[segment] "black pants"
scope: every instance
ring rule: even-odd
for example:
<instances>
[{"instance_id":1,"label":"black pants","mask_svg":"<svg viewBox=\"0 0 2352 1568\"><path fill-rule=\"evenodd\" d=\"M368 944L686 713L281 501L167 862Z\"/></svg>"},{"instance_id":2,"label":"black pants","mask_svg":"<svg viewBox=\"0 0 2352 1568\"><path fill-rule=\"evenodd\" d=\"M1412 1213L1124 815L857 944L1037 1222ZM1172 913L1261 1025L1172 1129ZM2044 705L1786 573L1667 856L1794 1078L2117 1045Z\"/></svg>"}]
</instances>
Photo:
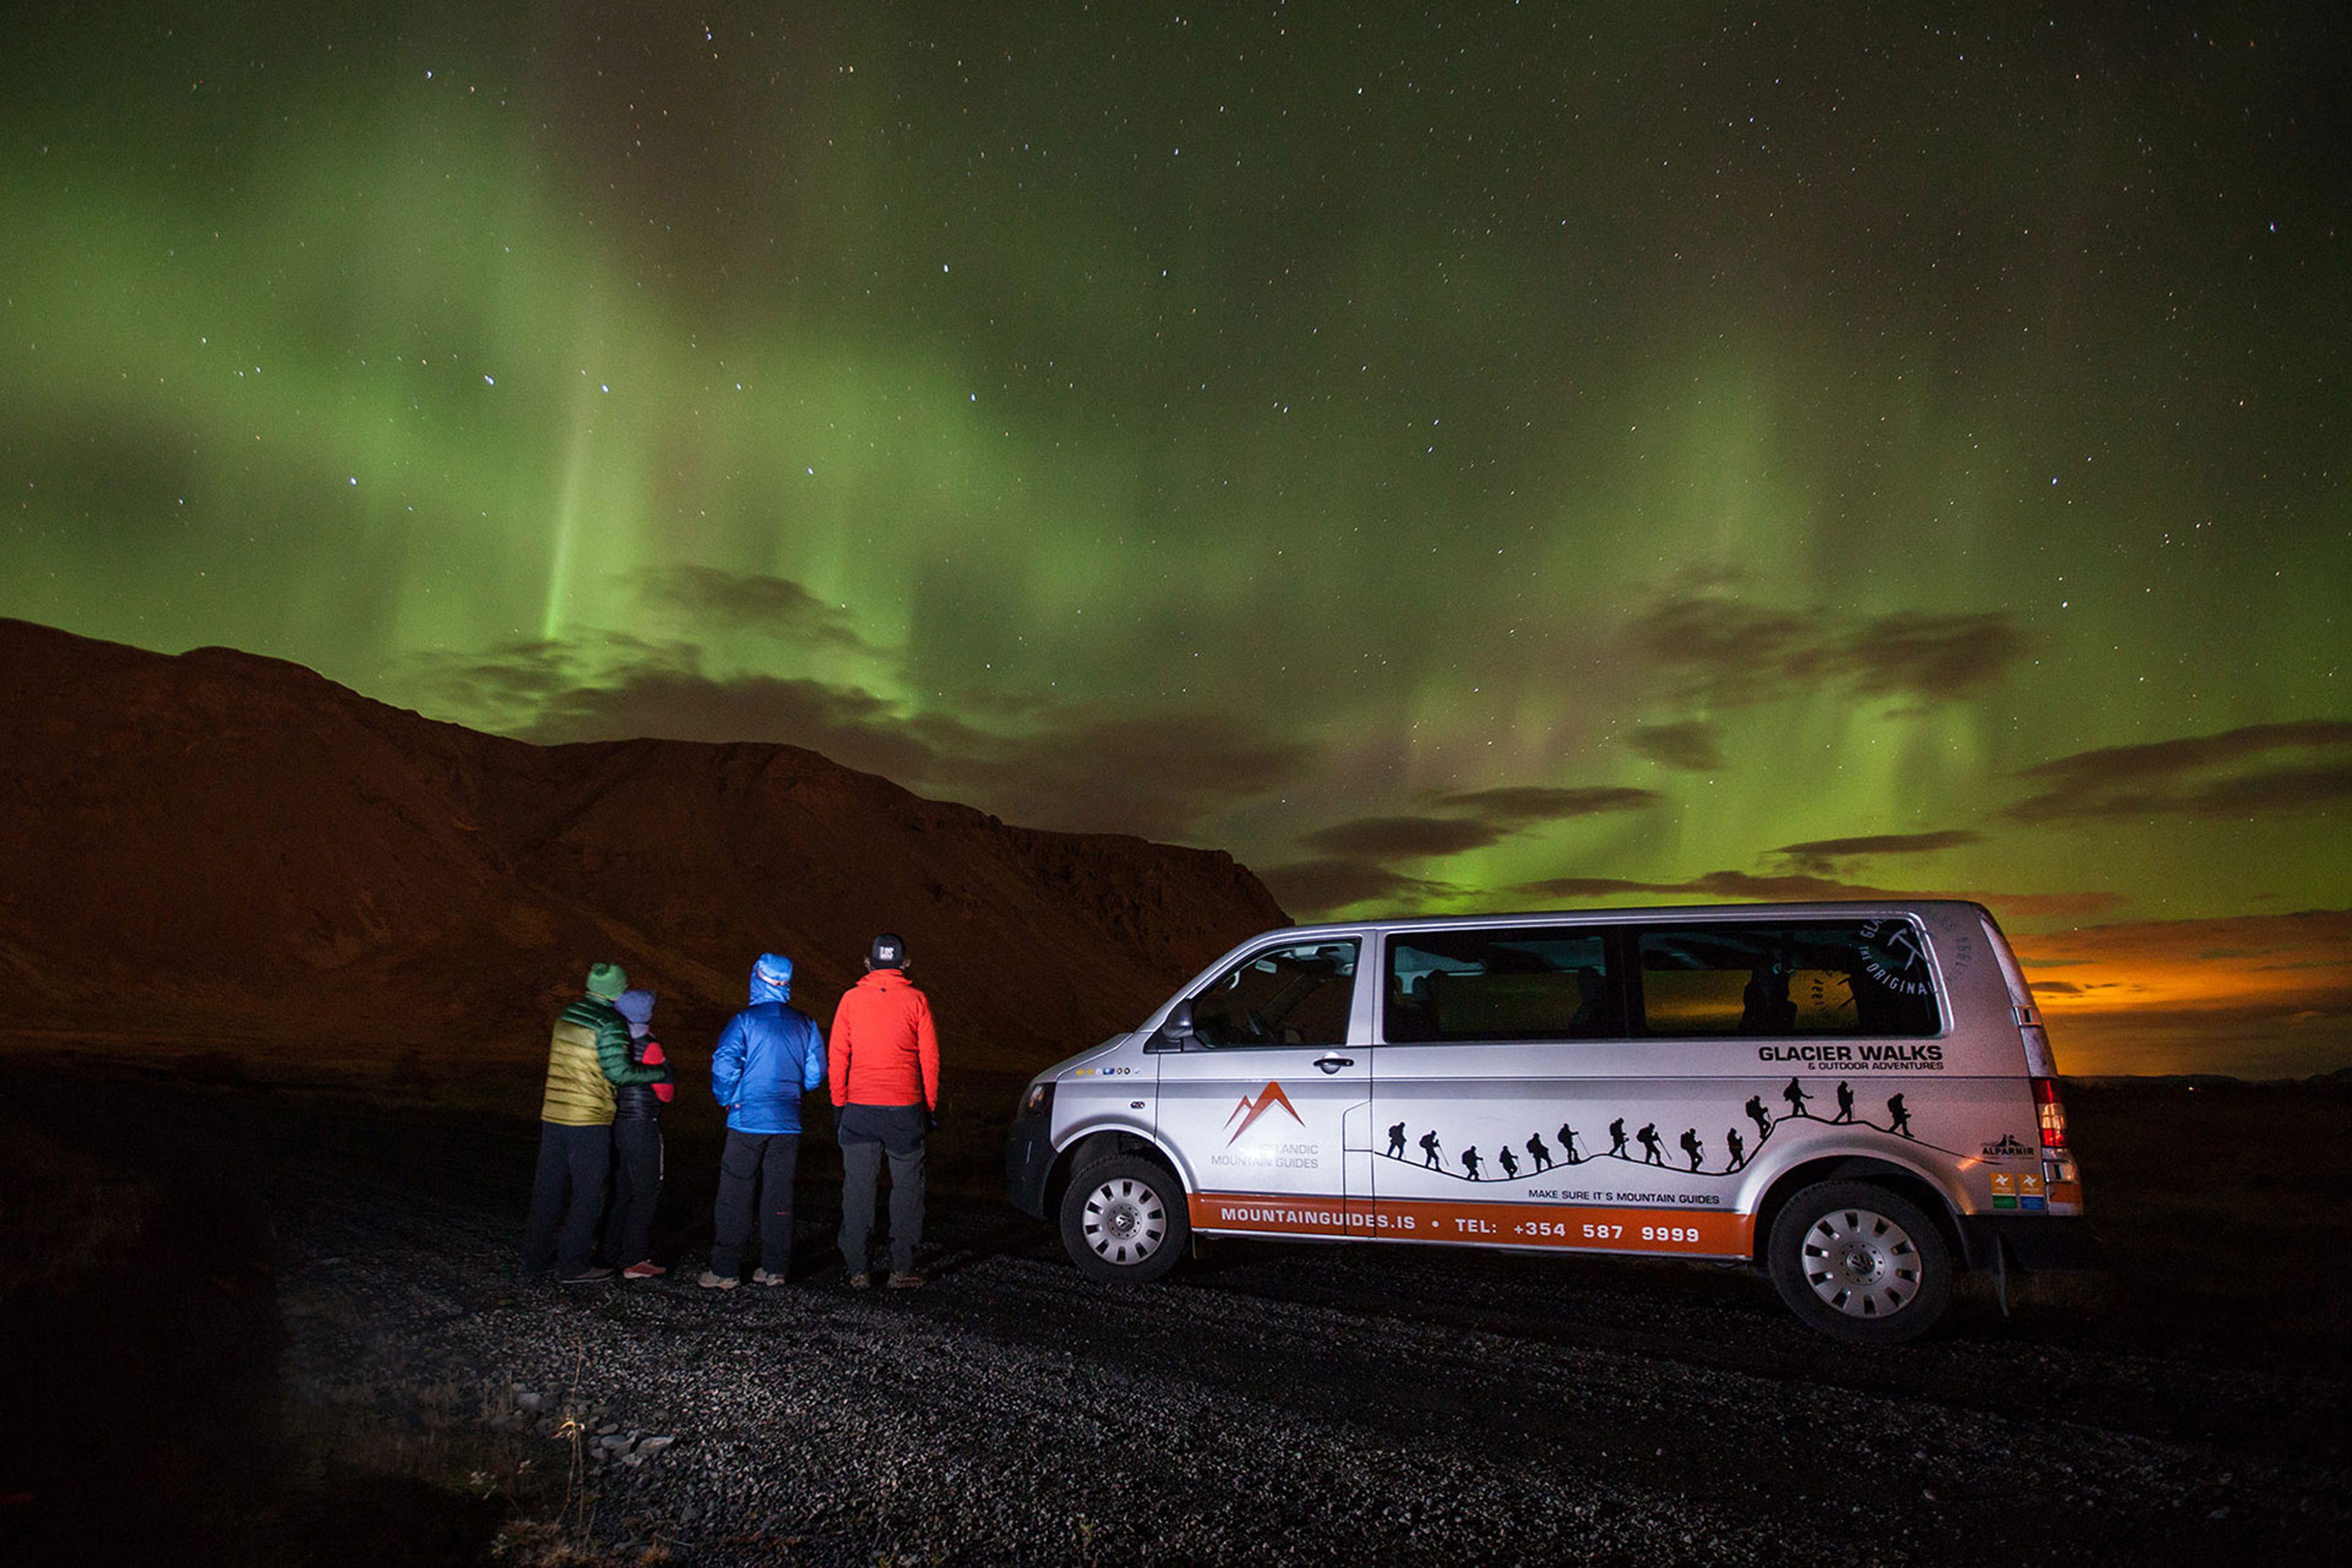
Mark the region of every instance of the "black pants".
<instances>
[{"instance_id":1,"label":"black pants","mask_svg":"<svg viewBox=\"0 0 2352 1568\"><path fill-rule=\"evenodd\" d=\"M603 1210L611 1150L609 1125L572 1126L543 1121L530 1215L523 1247L525 1272L541 1275L551 1265L566 1277L590 1268L597 1225Z\"/></svg>"},{"instance_id":2,"label":"black pants","mask_svg":"<svg viewBox=\"0 0 2352 1568\"><path fill-rule=\"evenodd\" d=\"M772 1275L788 1275L793 1239L793 1194L799 1133L751 1134L730 1130L726 1134L714 1215L711 1271L724 1277L738 1278L750 1235L755 1202L759 1211L760 1267Z\"/></svg>"},{"instance_id":3,"label":"black pants","mask_svg":"<svg viewBox=\"0 0 2352 1568\"><path fill-rule=\"evenodd\" d=\"M664 1173L664 1147L657 1118L617 1118L612 1128L614 1186L613 1202L604 1234L604 1260L621 1268L650 1259L651 1235Z\"/></svg>"},{"instance_id":4,"label":"black pants","mask_svg":"<svg viewBox=\"0 0 2352 1568\"><path fill-rule=\"evenodd\" d=\"M870 1266L869 1247L881 1165L887 1153L892 1184L889 1215L892 1269L912 1272L925 1219L926 1111L922 1105L882 1107L851 1104L836 1112L837 1134L844 1159L843 1215L839 1237L840 1248L851 1272L865 1272Z\"/></svg>"}]
</instances>

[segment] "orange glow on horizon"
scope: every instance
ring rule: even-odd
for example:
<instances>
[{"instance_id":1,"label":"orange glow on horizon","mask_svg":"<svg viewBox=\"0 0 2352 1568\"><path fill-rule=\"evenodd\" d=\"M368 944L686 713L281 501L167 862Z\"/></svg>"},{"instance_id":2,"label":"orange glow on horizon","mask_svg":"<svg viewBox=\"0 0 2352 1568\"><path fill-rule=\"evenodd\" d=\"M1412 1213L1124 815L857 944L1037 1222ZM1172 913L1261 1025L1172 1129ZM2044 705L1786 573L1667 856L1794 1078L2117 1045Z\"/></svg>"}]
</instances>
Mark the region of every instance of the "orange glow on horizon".
<instances>
[{"instance_id":1,"label":"orange glow on horizon","mask_svg":"<svg viewBox=\"0 0 2352 1568\"><path fill-rule=\"evenodd\" d=\"M2071 1074L2219 1073L2250 1077L2295 1077L2341 1068L2352 1059L2352 910L2322 910L2286 915L2120 923L2011 937L2046 1019L2063 1068Z\"/></svg>"}]
</instances>

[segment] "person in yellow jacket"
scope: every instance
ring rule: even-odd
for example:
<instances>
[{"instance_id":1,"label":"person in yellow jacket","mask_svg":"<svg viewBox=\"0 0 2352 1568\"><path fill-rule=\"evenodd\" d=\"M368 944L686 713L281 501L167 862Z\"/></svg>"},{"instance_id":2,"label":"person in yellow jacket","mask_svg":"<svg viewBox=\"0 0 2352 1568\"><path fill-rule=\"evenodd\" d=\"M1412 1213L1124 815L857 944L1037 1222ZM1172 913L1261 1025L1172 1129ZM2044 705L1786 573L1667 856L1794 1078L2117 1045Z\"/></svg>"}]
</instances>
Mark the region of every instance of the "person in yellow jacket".
<instances>
[{"instance_id":1,"label":"person in yellow jacket","mask_svg":"<svg viewBox=\"0 0 2352 1568\"><path fill-rule=\"evenodd\" d=\"M628 986L627 976L620 965L599 962L589 972L585 995L565 1005L552 1029L541 1116L541 1139L524 1244L524 1273L534 1279L553 1267L564 1284L592 1284L612 1278L613 1268L596 1266L592 1256L611 1163L615 1087L671 1082L669 1068L632 1063L628 1026L613 1004Z\"/></svg>"}]
</instances>

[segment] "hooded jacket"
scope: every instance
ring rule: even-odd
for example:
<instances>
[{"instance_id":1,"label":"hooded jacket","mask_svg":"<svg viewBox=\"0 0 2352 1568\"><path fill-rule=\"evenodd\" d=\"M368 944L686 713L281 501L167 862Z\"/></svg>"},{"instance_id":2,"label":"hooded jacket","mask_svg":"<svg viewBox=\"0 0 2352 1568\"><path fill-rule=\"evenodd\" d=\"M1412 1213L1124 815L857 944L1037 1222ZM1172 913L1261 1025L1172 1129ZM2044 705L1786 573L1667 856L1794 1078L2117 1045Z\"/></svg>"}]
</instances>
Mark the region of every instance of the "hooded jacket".
<instances>
[{"instance_id":1,"label":"hooded jacket","mask_svg":"<svg viewBox=\"0 0 2352 1568\"><path fill-rule=\"evenodd\" d=\"M939 1054L935 1027L927 997L898 968L870 970L841 1000L835 1011L831 1037L830 1096L835 1105L905 1106L920 1105L935 1110L938 1105Z\"/></svg>"},{"instance_id":2,"label":"hooded jacket","mask_svg":"<svg viewBox=\"0 0 2352 1568\"><path fill-rule=\"evenodd\" d=\"M728 1128L749 1134L799 1133L802 1130L800 1097L825 1082L827 1068L824 1037L814 1021L789 1005L792 965L789 959L769 953L753 965L749 986L750 1005L729 1020L712 1055L712 1086L717 1100L728 1110Z\"/></svg>"},{"instance_id":3,"label":"hooded jacket","mask_svg":"<svg viewBox=\"0 0 2352 1568\"><path fill-rule=\"evenodd\" d=\"M624 993L613 1005L627 1025L630 1035L629 1059L634 1066L653 1067L667 1065L663 1045L652 1035L650 1021L656 1000L653 992L635 989ZM674 1087L668 1080L642 1085L616 1086L614 1092L614 1122L657 1120L664 1106L673 1098Z\"/></svg>"}]
</instances>

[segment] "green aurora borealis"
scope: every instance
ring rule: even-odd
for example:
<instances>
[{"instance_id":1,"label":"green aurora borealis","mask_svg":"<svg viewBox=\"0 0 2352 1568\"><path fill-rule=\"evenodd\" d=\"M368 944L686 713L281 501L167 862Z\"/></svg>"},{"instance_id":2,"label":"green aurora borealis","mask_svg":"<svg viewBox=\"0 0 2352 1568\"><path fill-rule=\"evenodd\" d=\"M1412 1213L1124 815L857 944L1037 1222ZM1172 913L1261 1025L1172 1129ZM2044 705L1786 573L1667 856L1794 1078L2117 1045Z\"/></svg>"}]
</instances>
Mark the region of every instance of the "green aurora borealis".
<instances>
[{"instance_id":1,"label":"green aurora borealis","mask_svg":"<svg viewBox=\"0 0 2352 1568\"><path fill-rule=\"evenodd\" d=\"M2084 1068L2305 1071L2352 1061L2352 725L2344 62L2352 19L2334 7L2006 10L1959 32L1849 7L1262 6L1210 14L952 5L840 7L119 6L12 22L5 47L0 287L0 612L168 651L217 642L295 659L387 701L542 741L641 734L788 741L1018 820L1231 847L1301 913L1922 889L1984 897L2019 936Z\"/></svg>"}]
</instances>

